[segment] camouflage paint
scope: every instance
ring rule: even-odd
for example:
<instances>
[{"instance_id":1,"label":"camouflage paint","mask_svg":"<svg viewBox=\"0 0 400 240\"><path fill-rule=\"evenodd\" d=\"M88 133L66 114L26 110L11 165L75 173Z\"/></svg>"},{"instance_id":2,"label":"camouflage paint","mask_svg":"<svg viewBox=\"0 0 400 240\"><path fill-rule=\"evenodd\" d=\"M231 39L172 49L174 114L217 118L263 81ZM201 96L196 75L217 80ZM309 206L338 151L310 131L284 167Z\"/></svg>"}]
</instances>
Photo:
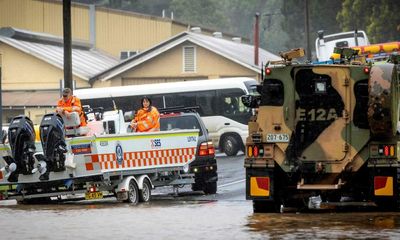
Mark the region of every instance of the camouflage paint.
<instances>
[{"instance_id":1,"label":"camouflage paint","mask_svg":"<svg viewBox=\"0 0 400 240\"><path fill-rule=\"evenodd\" d=\"M322 163L325 173L332 174L328 178L334 181L335 177L344 170L355 172L368 160L367 144L371 137L369 129L356 126L353 121L357 98L354 93L356 83L363 80L368 81L368 75L364 70L365 66L353 65L292 65L286 66L271 67L271 73L265 79L277 79L283 82L284 88L284 101L282 106L259 106L256 121L249 124L249 137L246 144L252 144L251 133L259 133L264 143L268 134L289 134L290 142L264 144L264 151L266 152L265 161L257 160L265 164L272 158L285 172L292 172L294 166L306 163L313 164ZM304 93L299 93L295 86L297 81L312 81L308 79L296 79L296 74L303 69L311 69L314 74L326 76L330 79L329 86L337 97L333 98L343 102L342 112L336 112L336 118L331 117L327 123L323 125L322 130L315 135L311 142L297 153L291 155L287 153L291 143L295 142L296 127L299 123L299 114L296 106ZM382 74L383 71L389 72L385 69L380 71L373 66L371 73L371 80L375 85L374 90L381 95L385 89L390 88L394 81L390 81L395 74L393 66L385 66L391 69L390 73ZM387 98L381 99L380 103L389 108L395 108L399 106L387 105ZM391 103L397 102L392 99L397 91L390 95ZM323 116L328 116L328 110L321 111ZM324 106L322 102L319 106Z\"/></svg>"}]
</instances>

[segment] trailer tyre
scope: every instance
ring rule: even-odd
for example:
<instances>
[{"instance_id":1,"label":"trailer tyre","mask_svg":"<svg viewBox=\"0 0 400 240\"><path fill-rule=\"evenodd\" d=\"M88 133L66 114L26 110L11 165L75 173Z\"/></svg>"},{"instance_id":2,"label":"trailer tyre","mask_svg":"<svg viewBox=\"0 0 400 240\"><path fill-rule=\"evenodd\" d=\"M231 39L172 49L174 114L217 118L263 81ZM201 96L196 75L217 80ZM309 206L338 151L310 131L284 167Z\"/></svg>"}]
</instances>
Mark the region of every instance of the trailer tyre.
<instances>
[{"instance_id":1,"label":"trailer tyre","mask_svg":"<svg viewBox=\"0 0 400 240\"><path fill-rule=\"evenodd\" d=\"M139 201L142 202L149 202L151 198L151 185L148 179L145 179L143 182L143 187L141 191L140 190Z\"/></svg>"},{"instance_id":2,"label":"trailer tyre","mask_svg":"<svg viewBox=\"0 0 400 240\"><path fill-rule=\"evenodd\" d=\"M126 201L126 202L134 204L137 204L139 201L139 192L138 187L135 181L136 180L131 179L129 183L129 186L128 197Z\"/></svg>"}]
</instances>

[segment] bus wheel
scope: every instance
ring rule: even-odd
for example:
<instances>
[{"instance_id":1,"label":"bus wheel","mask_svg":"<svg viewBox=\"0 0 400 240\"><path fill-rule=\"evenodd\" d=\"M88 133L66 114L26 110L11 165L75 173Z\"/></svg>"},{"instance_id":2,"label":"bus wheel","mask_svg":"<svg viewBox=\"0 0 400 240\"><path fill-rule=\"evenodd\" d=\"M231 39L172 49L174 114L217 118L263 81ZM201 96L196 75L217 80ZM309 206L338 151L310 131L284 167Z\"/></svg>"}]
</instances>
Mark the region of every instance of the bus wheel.
<instances>
[{"instance_id":1,"label":"bus wheel","mask_svg":"<svg viewBox=\"0 0 400 240\"><path fill-rule=\"evenodd\" d=\"M151 195L151 186L149 180L145 179L143 183L143 187L141 191L140 190L139 201L142 202L146 202L150 201Z\"/></svg>"},{"instance_id":2,"label":"bus wheel","mask_svg":"<svg viewBox=\"0 0 400 240\"><path fill-rule=\"evenodd\" d=\"M239 143L239 142L234 136L230 135L227 136L223 138L222 146L223 150L227 156L235 156L238 152L240 148Z\"/></svg>"},{"instance_id":3,"label":"bus wheel","mask_svg":"<svg viewBox=\"0 0 400 240\"><path fill-rule=\"evenodd\" d=\"M129 186L128 197L126 201L126 202L134 204L137 204L139 200L139 192L138 187L135 181L136 180L131 179L129 183Z\"/></svg>"}]
</instances>

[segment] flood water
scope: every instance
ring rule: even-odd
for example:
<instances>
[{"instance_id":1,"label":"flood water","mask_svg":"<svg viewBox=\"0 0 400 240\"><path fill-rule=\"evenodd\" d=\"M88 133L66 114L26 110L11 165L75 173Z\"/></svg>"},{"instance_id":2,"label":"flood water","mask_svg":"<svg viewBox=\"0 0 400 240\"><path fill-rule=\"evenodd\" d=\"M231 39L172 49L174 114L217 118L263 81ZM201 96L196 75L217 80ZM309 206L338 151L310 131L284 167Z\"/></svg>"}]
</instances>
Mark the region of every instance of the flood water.
<instances>
[{"instance_id":1,"label":"flood water","mask_svg":"<svg viewBox=\"0 0 400 240\"><path fill-rule=\"evenodd\" d=\"M0 215L1 239L400 239L400 213L359 212L341 213L295 213L273 214L253 214L251 202L243 200L223 201L189 201L165 200L154 200L150 203L142 204L135 206L116 202L112 200L107 200L100 202L80 202L44 205L17 205L13 202L0 202Z\"/></svg>"}]
</instances>

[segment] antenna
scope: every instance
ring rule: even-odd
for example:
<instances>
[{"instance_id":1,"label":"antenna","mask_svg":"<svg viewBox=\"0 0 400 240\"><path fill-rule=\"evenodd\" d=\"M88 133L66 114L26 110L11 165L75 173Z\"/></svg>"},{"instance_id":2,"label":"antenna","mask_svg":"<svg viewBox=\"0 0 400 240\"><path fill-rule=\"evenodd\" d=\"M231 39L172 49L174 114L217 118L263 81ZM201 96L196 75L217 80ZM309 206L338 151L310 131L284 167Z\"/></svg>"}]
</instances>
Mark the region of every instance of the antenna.
<instances>
[{"instance_id":1,"label":"antenna","mask_svg":"<svg viewBox=\"0 0 400 240\"><path fill-rule=\"evenodd\" d=\"M110 97L112 101L114 110L117 110L117 106L114 99L112 95L110 95Z\"/></svg>"}]
</instances>

